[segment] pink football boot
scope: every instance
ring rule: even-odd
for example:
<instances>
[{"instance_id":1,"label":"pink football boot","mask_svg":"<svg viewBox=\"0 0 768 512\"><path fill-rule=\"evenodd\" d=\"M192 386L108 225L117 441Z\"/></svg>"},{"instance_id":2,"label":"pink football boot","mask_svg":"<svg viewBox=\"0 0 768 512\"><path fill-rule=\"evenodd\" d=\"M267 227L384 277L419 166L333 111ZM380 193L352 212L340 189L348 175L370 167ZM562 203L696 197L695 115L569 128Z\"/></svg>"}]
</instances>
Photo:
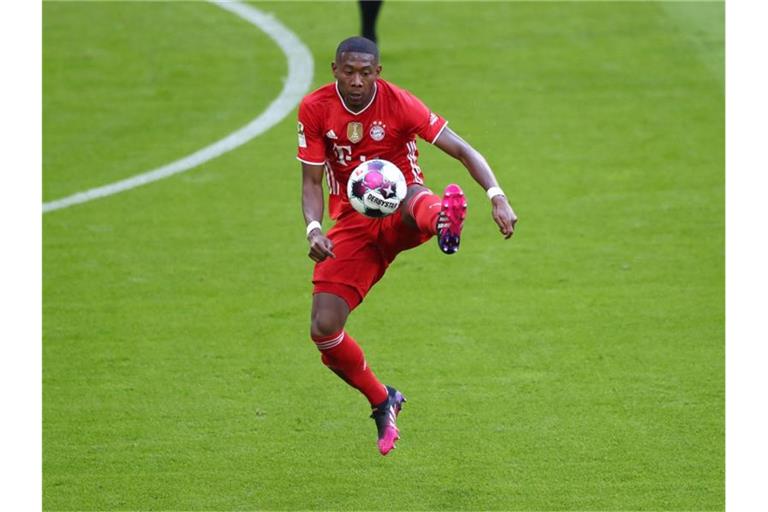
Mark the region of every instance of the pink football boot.
<instances>
[{"instance_id":1,"label":"pink football boot","mask_svg":"<svg viewBox=\"0 0 768 512\"><path fill-rule=\"evenodd\" d=\"M399 430L396 425L396 419L406 399L399 391L387 385L388 396L387 400L373 409L371 417L375 420L378 432L378 448L381 454L385 455L395 448L395 442L400 439Z\"/></svg>"},{"instance_id":2,"label":"pink football boot","mask_svg":"<svg viewBox=\"0 0 768 512\"><path fill-rule=\"evenodd\" d=\"M446 254L452 254L458 251L460 243L460 237L467 209L467 201L461 188L456 184L450 184L445 189L440 211L437 222L437 238L440 249Z\"/></svg>"}]
</instances>

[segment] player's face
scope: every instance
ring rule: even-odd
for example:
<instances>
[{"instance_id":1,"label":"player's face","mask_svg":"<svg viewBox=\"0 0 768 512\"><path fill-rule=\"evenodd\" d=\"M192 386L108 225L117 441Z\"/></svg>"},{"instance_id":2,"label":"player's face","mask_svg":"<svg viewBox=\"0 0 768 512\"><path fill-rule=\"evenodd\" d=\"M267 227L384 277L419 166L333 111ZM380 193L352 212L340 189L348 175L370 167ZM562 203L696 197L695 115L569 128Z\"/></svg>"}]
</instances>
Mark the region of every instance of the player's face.
<instances>
[{"instance_id":1,"label":"player's face","mask_svg":"<svg viewBox=\"0 0 768 512\"><path fill-rule=\"evenodd\" d=\"M381 71L381 67L374 56L366 53L346 52L341 54L338 60L332 63L333 74L337 81L340 93L347 107L354 111L364 108L370 101L374 90L374 85Z\"/></svg>"}]
</instances>

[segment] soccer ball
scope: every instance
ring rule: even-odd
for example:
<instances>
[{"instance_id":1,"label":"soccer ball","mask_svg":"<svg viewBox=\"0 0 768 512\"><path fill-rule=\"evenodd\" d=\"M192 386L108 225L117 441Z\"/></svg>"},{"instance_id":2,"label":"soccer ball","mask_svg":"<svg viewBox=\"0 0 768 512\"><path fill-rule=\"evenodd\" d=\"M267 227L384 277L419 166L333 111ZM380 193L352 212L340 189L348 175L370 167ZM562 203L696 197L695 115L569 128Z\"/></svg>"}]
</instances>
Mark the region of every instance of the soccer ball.
<instances>
[{"instance_id":1,"label":"soccer ball","mask_svg":"<svg viewBox=\"0 0 768 512\"><path fill-rule=\"evenodd\" d=\"M402 173L397 166L387 160L376 159L362 162L351 174L347 184L347 195L350 203L356 211L366 216L375 218L389 215L395 212L406 195L407 189L406 181Z\"/></svg>"}]
</instances>

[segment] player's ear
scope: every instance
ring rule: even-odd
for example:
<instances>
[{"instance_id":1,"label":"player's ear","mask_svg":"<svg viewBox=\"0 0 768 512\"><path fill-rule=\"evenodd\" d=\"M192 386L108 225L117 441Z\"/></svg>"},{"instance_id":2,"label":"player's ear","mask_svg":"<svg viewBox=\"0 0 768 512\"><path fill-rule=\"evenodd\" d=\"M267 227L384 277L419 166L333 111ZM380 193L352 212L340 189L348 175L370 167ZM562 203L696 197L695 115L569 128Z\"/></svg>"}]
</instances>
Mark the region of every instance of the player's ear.
<instances>
[{"instance_id":1,"label":"player's ear","mask_svg":"<svg viewBox=\"0 0 768 512\"><path fill-rule=\"evenodd\" d=\"M382 66L379 64L378 66L377 64L376 71L377 75L380 75L382 70Z\"/></svg>"},{"instance_id":2,"label":"player's ear","mask_svg":"<svg viewBox=\"0 0 768 512\"><path fill-rule=\"evenodd\" d=\"M337 70L337 67L335 61L332 61L331 64L331 68L333 73L335 74Z\"/></svg>"}]
</instances>

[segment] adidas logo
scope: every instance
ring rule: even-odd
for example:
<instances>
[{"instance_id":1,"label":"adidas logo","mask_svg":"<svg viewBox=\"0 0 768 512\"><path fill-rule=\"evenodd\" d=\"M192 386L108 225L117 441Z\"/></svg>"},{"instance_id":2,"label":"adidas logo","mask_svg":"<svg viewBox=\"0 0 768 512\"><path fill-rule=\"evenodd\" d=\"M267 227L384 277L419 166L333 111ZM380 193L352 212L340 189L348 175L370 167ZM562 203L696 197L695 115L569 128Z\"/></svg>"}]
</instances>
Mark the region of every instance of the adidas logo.
<instances>
[{"instance_id":1,"label":"adidas logo","mask_svg":"<svg viewBox=\"0 0 768 512\"><path fill-rule=\"evenodd\" d=\"M326 133L326 137L330 139L337 139L337 137L334 131L331 129Z\"/></svg>"}]
</instances>

